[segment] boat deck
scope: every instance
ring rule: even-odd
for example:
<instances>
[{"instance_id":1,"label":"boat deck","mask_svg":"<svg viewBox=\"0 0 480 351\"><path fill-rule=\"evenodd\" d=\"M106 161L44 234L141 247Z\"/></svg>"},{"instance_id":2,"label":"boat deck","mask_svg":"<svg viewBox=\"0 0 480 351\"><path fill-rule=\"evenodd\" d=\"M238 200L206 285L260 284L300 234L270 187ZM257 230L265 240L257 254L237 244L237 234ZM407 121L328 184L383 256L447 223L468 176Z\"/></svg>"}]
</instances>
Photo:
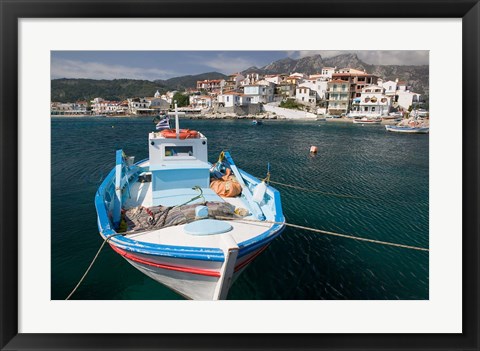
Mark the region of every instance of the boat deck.
<instances>
[{"instance_id":1,"label":"boat deck","mask_svg":"<svg viewBox=\"0 0 480 351\"><path fill-rule=\"evenodd\" d=\"M156 244L179 246L204 247L223 247L222 243L226 241L231 243L232 239L237 244L253 238L263 233L273 226L271 223L230 221L226 220L232 226L232 230L220 234L204 235L193 235L185 232L185 225L180 225L167 227L152 231L127 233L126 237L137 241ZM138 181L130 185L130 191L131 197L124 201L124 208L128 209L140 206L148 207L152 207L152 182L146 182L142 183ZM246 201L241 197L221 197L216 194L210 189L202 189L206 201L223 201L232 205L236 208L240 208L249 209ZM202 203L204 200L200 198L189 203L189 204ZM172 205L168 197L163 205ZM253 215L249 214L245 219L250 220L254 219ZM178 189L178 192L185 190L191 191L191 189ZM184 198L192 199L192 195ZM181 199L183 204L185 199ZM198 192L193 192L198 195Z\"/></svg>"}]
</instances>

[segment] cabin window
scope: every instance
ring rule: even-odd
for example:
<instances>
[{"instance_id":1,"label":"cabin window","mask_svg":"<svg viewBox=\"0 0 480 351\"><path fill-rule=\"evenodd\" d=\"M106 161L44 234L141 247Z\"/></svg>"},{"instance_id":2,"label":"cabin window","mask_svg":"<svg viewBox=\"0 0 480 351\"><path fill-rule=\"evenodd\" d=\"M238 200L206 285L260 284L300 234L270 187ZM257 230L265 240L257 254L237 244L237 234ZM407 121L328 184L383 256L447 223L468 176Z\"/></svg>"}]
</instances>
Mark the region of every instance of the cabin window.
<instances>
[{"instance_id":1,"label":"cabin window","mask_svg":"<svg viewBox=\"0 0 480 351\"><path fill-rule=\"evenodd\" d=\"M188 156L193 156L193 146L165 146L165 157L169 157Z\"/></svg>"}]
</instances>

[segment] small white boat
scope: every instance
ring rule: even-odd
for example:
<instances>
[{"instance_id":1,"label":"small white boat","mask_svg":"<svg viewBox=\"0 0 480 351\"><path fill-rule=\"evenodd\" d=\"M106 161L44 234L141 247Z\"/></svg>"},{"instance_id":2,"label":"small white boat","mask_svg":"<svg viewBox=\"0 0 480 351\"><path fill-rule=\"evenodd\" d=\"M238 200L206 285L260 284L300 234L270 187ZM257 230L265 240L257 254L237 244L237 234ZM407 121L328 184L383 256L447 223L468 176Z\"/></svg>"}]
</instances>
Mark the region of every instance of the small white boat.
<instances>
[{"instance_id":1,"label":"small white boat","mask_svg":"<svg viewBox=\"0 0 480 351\"><path fill-rule=\"evenodd\" d=\"M116 252L141 272L188 299L211 300L226 299L230 287L244 270L285 229L285 220L282 210L279 192L264 182L238 168L228 152L223 153L214 166L207 161L207 139L201 132L179 129L177 113L176 118L176 128L148 133L149 158L136 163L119 149L116 154L116 164L100 186L95 197L98 224L100 234ZM121 276L122 272L111 272Z\"/></svg>"},{"instance_id":2,"label":"small white boat","mask_svg":"<svg viewBox=\"0 0 480 351\"><path fill-rule=\"evenodd\" d=\"M403 113L399 112L393 112L395 113L391 113L387 116L383 116L380 118L384 121L390 121L388 122L395 121L400 121L403 117Z\"/></svg>"},{"instance_id":3,"label":"small white boat","mask_svg":"<svg viewBox=\"0 0 480 351\"><path fill-rule=\"evenodd\" d=\"M364 117L363 118L357 119L353 119L353 123L356 124L379 124L383 121L380 119Z\"/></svg>"},{"instance_id":4,"label":"small white boat","mask_svg":"<svg viewBox=\"0 0 480 351\"><path fill-rule=\"evenodd\" d=\"M386 125L385 127L387 131L391 132L406 133L411 133L424 134L429 133L429 127L420 127L404 126L400 126Z\"/></svg>"}]
</instances>

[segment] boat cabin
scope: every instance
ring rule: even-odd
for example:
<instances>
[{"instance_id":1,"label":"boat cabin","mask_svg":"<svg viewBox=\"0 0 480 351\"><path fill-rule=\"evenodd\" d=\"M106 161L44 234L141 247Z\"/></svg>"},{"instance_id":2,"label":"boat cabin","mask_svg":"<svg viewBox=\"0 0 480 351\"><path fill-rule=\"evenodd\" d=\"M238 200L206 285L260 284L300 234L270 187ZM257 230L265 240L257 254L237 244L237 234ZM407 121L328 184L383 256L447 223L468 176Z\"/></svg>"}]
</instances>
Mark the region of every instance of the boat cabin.
<instances>
[{"instance_id":1,"label":"boat cabin","mask_svg":"<svg viewBox=\"0 0 480 351\"><path fill-rule=\"evenodd\" d=\"M194 136L184 134L189 132L181 129L177 135L174 130L170 130L159 132L153 132L149 134L149 150L150 170L152 174L152 206L176 206L185 203L200 194L198 188L206 189L205 200L211 201L214 199L208 199L212 195L209 191L210 173L210 165L208 162L207 139L203 134L195 132ZM172 135L165 133L169 131Z\"/></svg>"}]
</instances>

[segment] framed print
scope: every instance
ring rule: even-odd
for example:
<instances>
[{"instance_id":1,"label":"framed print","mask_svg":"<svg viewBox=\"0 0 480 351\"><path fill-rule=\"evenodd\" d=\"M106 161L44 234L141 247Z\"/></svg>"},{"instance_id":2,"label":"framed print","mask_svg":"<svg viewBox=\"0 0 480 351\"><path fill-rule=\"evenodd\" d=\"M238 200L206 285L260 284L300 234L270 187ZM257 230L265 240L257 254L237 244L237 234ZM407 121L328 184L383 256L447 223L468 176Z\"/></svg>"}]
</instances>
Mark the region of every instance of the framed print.
<instances>
[{"instance_id":1,"label":"framed print","mask_svg":"<svg viewBox=\"0 0 480 351\"><path fill-rule=\"evenodd\" d=\"M2 107L1 349L335 349L478 349L478 312L478 79L479 1L421 0L412 7L398 1L316 1L286 2L156 1L46 2L42 0L22 2L2 1Z\"/></svg>"}]
</instances>

